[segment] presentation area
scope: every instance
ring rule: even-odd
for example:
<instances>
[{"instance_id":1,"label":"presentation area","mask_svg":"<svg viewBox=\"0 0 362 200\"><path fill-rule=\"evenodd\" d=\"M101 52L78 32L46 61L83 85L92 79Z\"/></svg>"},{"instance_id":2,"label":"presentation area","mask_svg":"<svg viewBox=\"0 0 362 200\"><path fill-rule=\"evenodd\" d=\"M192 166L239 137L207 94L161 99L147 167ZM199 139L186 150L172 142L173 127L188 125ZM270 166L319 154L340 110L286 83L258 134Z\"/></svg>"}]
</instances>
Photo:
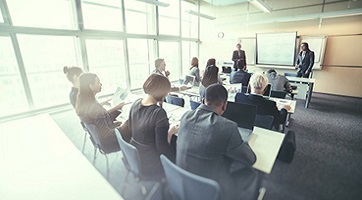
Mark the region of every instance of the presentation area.
<instances>
[{"instance_id":1,"label":"presentation area","mask_svg":"<svg viewBox=\"0 0 362 200\"><path fill-rule=\"evenodd\" d=\"M260 33L256 34L256 44L257 48L256 55L256 64L263 65L275 65L290 66L294 66L295 57L296 43L297 32L286 32L282 33Z\"/></svg>"}]
</instances>

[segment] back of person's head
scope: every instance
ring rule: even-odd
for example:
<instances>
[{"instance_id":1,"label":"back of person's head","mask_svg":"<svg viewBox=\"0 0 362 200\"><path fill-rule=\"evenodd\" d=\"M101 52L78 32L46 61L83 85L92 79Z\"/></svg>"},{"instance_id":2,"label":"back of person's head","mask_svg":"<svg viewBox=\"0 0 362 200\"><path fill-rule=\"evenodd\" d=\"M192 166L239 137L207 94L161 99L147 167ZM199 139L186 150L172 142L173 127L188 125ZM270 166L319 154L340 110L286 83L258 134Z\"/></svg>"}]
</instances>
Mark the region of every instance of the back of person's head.
<instances>
[{"instance_id":1,"label":"back of person's head","mask_svg":"<svg viewBox=\"0 0 362 200\"><path fill-rule=\"evenodd\" d=\"M210 58L207 62L207 63L206 67L211 66L216 66L216 60L214 58Z\"/></svg>"},{"instance_id":2,"label":"back of person's head","mask_svg":"<svg viewBox=\"0 0 362 200\"><path fill-rule=\"evenodd\" d=\"M151 96L157 101L162 101L165 96L170 92L171 86L170 81L165 77L161 75L155 74L151 74L144 83L143 85L143 89L145 93Z\"/></svg>"},{"instance_id":3,"label":"back of person's head","mask_svg":"<svg viewBox=\"0 0 362 200\"><path fill-rule=\"evenodd\" d=\"M73 66L72 67L64 66L63 69L63 73L66 74L67 78L70 82L75 83L75 81L74 76L75 76L79 77L83 72L83 70L81 68Z\"/></svg>"},{"instance_id":4,"label":"back of person's head","mask_svg":"<svg viewBox=\"0 0 362 200\"><path fill-rule=\"evenodd\" d=\"M208 66L205 71L201 82L204 87L208 87L210 85L218 82L218 68L214 66Z\"/></svg>"},{"instance_id":5,"label":"back of person's head","mask_svg":"<svg viewBox=\"0 0 362 200\"><path fill-rule=\"evenodd\" d=\"M250 79L249 84L252 93L261 94L263 94L265 89L268 84L268 79L264 74L258 73L256 73L252 75Z\"/></svg>"},{"instance_id":6,"label":"back of person's head","mask_svg":"<svg viewBox=\"0 0 362 200\"><path fill-rule=\"evenodd\" d=\"M217 109L221 111L220 116L226 109L226 104L228 96L228 94L224 86L223 86L219 84L213 84L206 88L205 97L205 104L215 109L219 108L220 109Z\"/></svg>"},{"instance_id":7,"label":"back of person's head","mask_svg":"<svg viewBox=\"0 0 362 200\"><path fill-rule=\"evenodd\" d=\"M277 74L276 70L273 69L269 69L267 72L268 76L271 77L276 78Z\"/></svg>"},{"instance_id":8,"label":"back of person's head","mask_svg":"<svg viewBox=\"0 0 362 200\"><path fill-rule=\"evenodd\" d=\"M164 61L164 59L163 58L159 58L155 60L155 68L159 68Z\"/></svg>"},{"instance_id":9,"label":"back of person's head","mask_svg":"<svg viewBox=\"0 0 362 200\"><path fill-rule=\"evenodd\" d=\"M197 57L193 57L191 61L191 68L196 67L198 67L199 62L198 64L198 58Z\"/></svg>"},{"instance_id":10,"label":"back of person's head","mask_svg":"<svg viewBox=\"0 0 362 200\"><path fill-rule=\"evenodd\" d=\"M89 103L95 100L95 95L93 91L90 86L96 82L97 75L92 73L84 73L80 75L79 80L79 88L77 100L76 105L76 111L79 116L83 116L87 109L89 109Z\"/></svg>"}]
</instances>

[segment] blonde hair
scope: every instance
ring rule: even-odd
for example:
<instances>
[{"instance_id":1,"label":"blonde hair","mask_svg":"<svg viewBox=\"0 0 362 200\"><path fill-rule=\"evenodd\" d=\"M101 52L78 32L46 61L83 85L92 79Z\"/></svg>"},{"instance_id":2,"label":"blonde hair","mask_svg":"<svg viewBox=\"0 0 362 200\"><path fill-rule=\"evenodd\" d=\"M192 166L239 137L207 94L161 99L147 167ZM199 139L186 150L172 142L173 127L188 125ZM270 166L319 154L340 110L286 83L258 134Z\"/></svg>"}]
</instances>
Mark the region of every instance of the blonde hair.
<instances>
[{"instance_id":1,"label":"blonde hair","mask_svg":"<svg viewBox=\"0 0 362 200\"><path fill-rule=\"evenodd\" d=\"M159 68L162 63L163 61L164 63L164 59L163 58L159 58L155 60L155 68Z\"/></svg>"},{"instance_id":2,"label":"blonde hair","mask_svg":"<svg viewBox=\"0 0 362 200\"><path fill-rule=\"evenodd\" d=\"M264 92L264 90L268 84L268 78L264 74L258 73L256 73L252 75L250 79L249 84L251 88L251 91L256 93L260 94Z\"/></svg>"}]
</instances>

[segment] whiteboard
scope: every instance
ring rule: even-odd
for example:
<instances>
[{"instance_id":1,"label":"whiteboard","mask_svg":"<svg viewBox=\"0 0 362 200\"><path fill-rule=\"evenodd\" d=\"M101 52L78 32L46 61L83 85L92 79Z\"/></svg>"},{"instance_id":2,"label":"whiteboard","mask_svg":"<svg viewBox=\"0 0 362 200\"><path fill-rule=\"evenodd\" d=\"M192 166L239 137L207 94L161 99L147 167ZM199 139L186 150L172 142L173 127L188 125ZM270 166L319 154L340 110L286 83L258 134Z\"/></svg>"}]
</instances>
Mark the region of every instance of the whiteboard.
<instances>
[{"instance_id":1,"label":"whiteboard","mask_svg":"<svg viewBox=\"0 0 362 200\"><path fill-rule=\"evenodd\" d=\"M315 53L315 62L313 68L314 69L322 69L323 62L325 53L325 50L327 38L326 36L301 36L301 42L299 43L306 42L307 42L309 46L309 49Z\"/></svg>"},{"instance_id":2,"label":"whiteboard","mask_svg":"<svg viewBox=\"0 0 362 200\"><path fill-rule=\"evenodd\" d=\"M265 65L273 65L290 66L294 66L295 52L297 32L284 32L280 33L256 33L256 64Z\"/></svg>"},{"instance_id":3,"label":"whiteboard","mask_svg":"<svg viewBox=\"0 0 362 200\"><path fill-rule=\"evenodd\" d=\"M256 38L246 37L244 38L239 38L239 42L242 46L242 50L244 50L246 55L246 56L247 65L254 65L255 63L256 42Z\"/></svg>"}]
</instances>

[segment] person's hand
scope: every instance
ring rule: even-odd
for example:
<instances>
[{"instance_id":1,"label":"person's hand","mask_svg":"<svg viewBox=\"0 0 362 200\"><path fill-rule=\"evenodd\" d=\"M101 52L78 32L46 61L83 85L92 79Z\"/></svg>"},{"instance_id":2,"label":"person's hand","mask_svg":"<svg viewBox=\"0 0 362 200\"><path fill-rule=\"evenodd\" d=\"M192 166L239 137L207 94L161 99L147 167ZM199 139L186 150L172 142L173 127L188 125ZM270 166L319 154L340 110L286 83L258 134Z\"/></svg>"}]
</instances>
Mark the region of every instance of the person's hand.
<instances>
[{"instance_id":1,"label":"person's hand","mask_svg":"<svg viewBox=\"0 0 362 200\"><path fill-rule=\"evenodd\" d=\"M168 132L168 143L171 143L171 139L173 135L174 135L178 132L179 128L179 125L175 125L171 127L170 128Z\"/></svg>"},{"instance_id":2,"label":"person's hand","mask_svg":"<svg viewBox=\"0 0 362 200\"><path fill-rule=\"evenodd\" d=\"M121 110L125 104L123 101L122 103L120 103L114 107L116 110Z\"/></svg>"},{"instance_id":3,"label":"person's hand","mask_svg":"<svg viewBox=\"0 0 362 200\"><path fill-rule=\"evenodd\" d=\"M291 106L290 105L284 105L282 108L286 109L288 112L291 108Z\"/></svg>"},{"instance_id":4,"label":"person's hand","mask_svg":"<svg viewBox=\"0 0 362 200\"><path fill-rule=\"evenodd\" d=\"M306 76L309 72L307 69L305 72L305 74Z\"/></svg>"},{"instance_id":5,"label":"person's hand","mask_svg":"<svg viewBox=\"0 0 362 200\"><path fill-rule=\"evenodd\" d=\"M180 89L182 91L190 88L186 86L181 86Z\"/></svg>"},{"instance_id":6,"label":"person's hand","mask_svg":"<svg viewBox=\"0 0 362 200\"><path fill-rule=\"evenodd\" d=\"M118 126L121 126L122 124L122 122L118 121L114 121L113 123Z\"/></svg>"},{"instance_id":7,"label":"person's hand","mask_svg":"<svg viewBox=\"0 0 362 200\"><path fill-rule=\"evenodd\" d=\"M295 69L299 68L299 65L295 65Z\"/></svg>"},{"instance_id":8,"label":"person's hand","mask_svg":"<svg viewBox=\"0 0 362 200\"><path fill-rule=\"evenodd\" d=\"M168 77L170 74L171 73L167 70L166 72L165 70L165 75Z\"/></svg>"}]
</instances>

